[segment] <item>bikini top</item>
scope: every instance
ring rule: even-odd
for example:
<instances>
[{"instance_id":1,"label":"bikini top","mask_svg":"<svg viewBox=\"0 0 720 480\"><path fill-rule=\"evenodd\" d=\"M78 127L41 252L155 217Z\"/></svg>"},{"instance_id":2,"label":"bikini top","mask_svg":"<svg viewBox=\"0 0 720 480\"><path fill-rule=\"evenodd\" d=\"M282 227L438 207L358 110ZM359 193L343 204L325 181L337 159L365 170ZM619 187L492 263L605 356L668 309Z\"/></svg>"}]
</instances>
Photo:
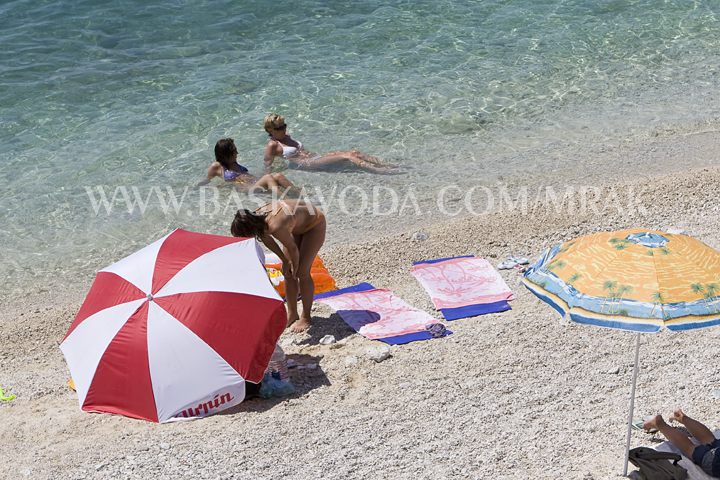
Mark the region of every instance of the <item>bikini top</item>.
<instances>
[{"instance_id":1,"label":"bikini top","mask_svg":"<svg viewBox=\"0 0 720 480\"><path fill-rule=\"evenodd\" d=\"M248 173L248 169L241 165L237 164L240 170L230 170L223 167L223 179L227 182L236 180L238 176L244 175Z\"/></svg>"},{"instance_id":2,"label":"bikini top","mask_svg":"<svg viewBox=\"0 0 720 480\"><path fill-rule=\"evenodd\" d=\"M282 141L278 141L282 147L283 152L282 153L283 158L290 158L296 156L302 148L302 143L294 140L287 135Z\"/></svg>"},{"instance_id":3,"label":"bikini top","mask_svg":"<svg viewBox=\"0 0 720 480\"><path fill-rule=\"evenodd\" d=\"M274 216L281 211L289 212L289 206L282 201L277 201L274 206L272 202L266 204L259 207L254 212L258 214L263 214L269 216ZM269 209L266 207L270 207Z\"/></svg>"}]
</instances>

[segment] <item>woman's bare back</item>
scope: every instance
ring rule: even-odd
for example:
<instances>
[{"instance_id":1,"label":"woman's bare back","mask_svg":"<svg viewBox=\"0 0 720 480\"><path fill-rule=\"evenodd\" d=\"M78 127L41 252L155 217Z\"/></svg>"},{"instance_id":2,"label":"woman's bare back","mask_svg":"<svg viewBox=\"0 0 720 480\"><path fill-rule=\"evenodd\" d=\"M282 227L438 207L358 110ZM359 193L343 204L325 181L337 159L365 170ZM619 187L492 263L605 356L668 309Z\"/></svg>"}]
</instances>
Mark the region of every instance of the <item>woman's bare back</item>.
<instances>
[{"instance_id":1,"label":"woman's bare back","mask_svg":"<svg viewBox=\"0 0 720 480\"><path fill-rule=\"evenodd\" d=\"M268 233L272 234L281 229L289 227L293 235L302 235L314 227L323 215L322 211L317 207L310 203L303 200L278 200L270 203L259 208L256 212L267 214Z\"/></svg>"}]
</instances>

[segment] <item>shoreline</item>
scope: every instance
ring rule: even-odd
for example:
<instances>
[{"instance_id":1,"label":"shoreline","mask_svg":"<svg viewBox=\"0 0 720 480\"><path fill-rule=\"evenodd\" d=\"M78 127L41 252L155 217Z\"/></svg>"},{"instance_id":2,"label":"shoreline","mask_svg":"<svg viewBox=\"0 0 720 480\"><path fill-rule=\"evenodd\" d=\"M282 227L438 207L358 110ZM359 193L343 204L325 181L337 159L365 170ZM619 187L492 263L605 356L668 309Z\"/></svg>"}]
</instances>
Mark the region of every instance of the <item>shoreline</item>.
<instances>
[{"instance_id":1,"label":"shoreline","mask_svg":"<svg viewBox=\"0 0 720 480\"><path fill-rule=\"evenodd\" d=\"M57 347L87 291L83 288L55 290L14 300L0 315L4 348L0 354L2 386L19 398L0 405L0 471L14 471L27 478L183 478L192 476L203 478L365 478L376 475L398 478L433 476L467 478L554 478L601 479L620 478L632 363L632 334L561 322L554 311L520 286L520 275L514 270L500 272L516 296L511 311L450 322L453 336L391 348L392 358L376 365L364 353L374 343L355 334L326 307L318 304L313 311L313 325L307 334L284 334L280 341L289 357L302 364L318 363L317 369L293 370L290 376L299 393L284 400L249 400L232 412L192 422L164 425L78 411L76 395L66 387L67 368ZM412 305L438 317L427 295L408 272L414 260L473 253L496 264L511 252L535 259L543 249L568 238L599 230L639 226L651 228L681 228L715 248L720 248L720 222L714 193L720 177L720 166L620 184L647 186L638 196L647 209L627 216L617 212L573 214L538 208L525 215L507 211L428 226L426 241L414 239L413 230L353 244L328 247L320 253L340 288L365 281L390 289ZM665 333L643 336L635 417L668 411L678 404L713 427L720 426L714 390L720 385L719 373L697 365L710 365L720 328L687 333ZM652 437L635 433L632 446L652 444ZM319 345L317 340L328 333L339 339L338 345ZM567 204L579 205L579 197Z\"/></svg>"},{"instance_id":2,"label":"shoreline","mask_svg":"<svg viewBox=\"0 0 720 480\"><path fill-rule=\"evenodd\" d=\"M456 183L460 188L452 191L444 204L453 210L469 189L475 188L470 208L484 212L487 206L484 189L492 193L496 204L504 202L500 195L506 192L510 197L510 203L516 201L518 189L527 189L532 200L533 194L542 190L543 201L551 188L561 197L568 188L585 188L594 189L613 183L612 178L635 178L650 181L688 169L700 170L720 163L717 147L720 143L720 122L701 122L654 132L657 133L606 142L599 140L580 145L564 144L536 148L483 161L487 162L521 164L524 158L533 159L550 158L542 165L535 165L531 161L510 177L487 178L481 177L474 183L462 179ZM33 264L21 264L8 253L6 268L10 269L2 288L12 297L33 295L39 291L61 291L71 282L81 280L88 289L96 271L132 252L143 245L141 238L119 231L111 246L108 239L113 239L112 232L99 231L100 246L94 246L85 239L84 257L73 257L72 252L48 251L33 254ZM466 211L450 220L438 212L437 190L432 196L422 197L429 185L421 183L405 183L403 176L372 178L381 183L364 185L366 189L389 186L399 193L401 201L408 188L414 188L419 194L420 213L413 215L412 204L408 209L409 215L398 215L372 216L371 208L356 215L345 215L335 211L328 212L330 230L326 246L369 241L379 227L390 234L422 230L427 223L434 224L474 217ZM227 234L228 215L200 217L186 221L171 216L157 217L157 212L151 211L149 215L160 224L219 234ZM582 159L574 170L553 169L551 164L568 165L573 157ZM131 230L140 227L136 218L127 218ZM353 176L339 177L353 188ZM497 214L498 208L490 208L487 213ZM371 222L379 222L375 228L367 228ZM98 226L99 216L91 223ZM157 238L168 232L162 229ZM504 207L512 206L505 200Z\"/></svg>"}]
</instances>

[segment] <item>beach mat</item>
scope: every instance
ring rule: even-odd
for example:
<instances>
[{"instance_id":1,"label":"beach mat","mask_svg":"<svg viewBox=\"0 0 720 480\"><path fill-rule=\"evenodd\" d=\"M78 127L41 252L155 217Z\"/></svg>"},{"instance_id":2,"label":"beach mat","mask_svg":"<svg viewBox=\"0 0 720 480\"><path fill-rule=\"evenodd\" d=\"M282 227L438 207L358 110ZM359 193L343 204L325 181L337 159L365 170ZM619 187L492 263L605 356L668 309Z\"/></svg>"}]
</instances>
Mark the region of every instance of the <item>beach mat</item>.
<instances>
[{"instance_id":1,"label":"beach mat","mask_svg":"<svg viewBox=\"0 0 720 480\"><path fill-rule=\"evenodd\" d=\"M508 302L514 298L512 292L500 275L487 260L472 256L461 256L416 262L411 269L411 273L429 294L436 309L440 311L447 320L452 320L485 314L505 311L511 308Z\"/></svg>"},{"instance_id":2,"label":"beach mat","mask_svg":"<svg viewBox=\"0 0 720 480\"><path fill-rule=\"evenodd\" d=\"M443 324L425 312L414 308L386 289L377 289L367 282L351 287L315 295L315 300L333 308L343 320L358 333L369 339L382 341L391 345L403 344L415 341L432 339L453 333L441 327L434 334L427 330L427 326Z\"/></svg>"},{"instance_id":3,"label":"beach mat","mask_svg":"<svg viewBox=\"0 0 720 480\"><path fill-rule=\"evenodd\" d=\"M682 452L669 442L666 441L654 447L647 447L649 448L653 448L658 451L675 453L681 455L682 459L677 463L688 471L688 480L715 480L714 478L708 475L697 465L690 459L684 456ZM713 433L716 438L720 438L720 430L715 430ZM693 438L690 439L696 444L699 443Z\"/></svg>"}]
</instances>

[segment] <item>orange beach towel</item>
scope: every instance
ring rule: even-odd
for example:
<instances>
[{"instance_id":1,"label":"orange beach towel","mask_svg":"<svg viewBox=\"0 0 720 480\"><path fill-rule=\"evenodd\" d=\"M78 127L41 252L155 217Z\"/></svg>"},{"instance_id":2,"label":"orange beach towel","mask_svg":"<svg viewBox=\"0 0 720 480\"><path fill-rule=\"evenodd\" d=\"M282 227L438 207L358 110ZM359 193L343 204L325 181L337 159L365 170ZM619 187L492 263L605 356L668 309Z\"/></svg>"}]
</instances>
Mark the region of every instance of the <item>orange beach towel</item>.
<instances>
[{"instance_id":1,"label":"orange beach towel","mask_svg":"<svg viewBox=\"0 0 720 480\"><path fill-rule=\"evenodd\" d=\"M314 294L321 293L337 289L334 278L332 277L319 256L316 256L311 267L311 276L314 282ZM285 281L282 272L282 262L266 263L265 266L269 277L273 285L279 294L284 298L285 296Z\"/></svg>"}]
</instances>

